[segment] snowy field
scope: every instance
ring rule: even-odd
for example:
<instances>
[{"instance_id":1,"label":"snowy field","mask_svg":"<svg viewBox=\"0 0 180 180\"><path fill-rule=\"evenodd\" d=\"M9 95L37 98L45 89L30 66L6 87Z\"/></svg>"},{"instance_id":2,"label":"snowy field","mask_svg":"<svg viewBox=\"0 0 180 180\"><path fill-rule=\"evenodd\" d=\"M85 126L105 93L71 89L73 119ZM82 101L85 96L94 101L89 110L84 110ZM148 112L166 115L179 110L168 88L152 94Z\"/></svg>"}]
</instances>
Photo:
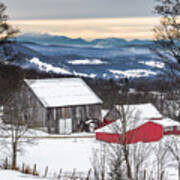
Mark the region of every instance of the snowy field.
<instances>
[{"instance_id":1,"label":"snowy field","mask_svg":"<svg viewBox=\"0 0 180 180\"><path fill-rule=\"evenodd\" d=\"M39 180L43 178L41 178L35 177L34 177L30 175L26 175L19 172L14 171L10 170L0 170L0 180ZM44 178L43 179L43 180L48 180Z\"/></svg>"},{"instance_id":2,"label":"snowy field","mask_svg":"<svg viewBox=\"0 0 180 180\"><path fill-rule=\"evenodd\" d=\"M93 138L71 138L67 139L42 139L38 140L36 145L27 145L25 148L25 152L19 156L18 161L19 166L21 167L23 162L32 168L35 163L37 166L37 170L41 177L43 177L46 166L49 168L48 173L48 177L51 179L55 179L52 177L56 177L61 168L65 175L71 175L74 169L76 169L76 173L82 177L86 177L88 172L91 167L92 169L93 161L94 151L98 152L99 155L102 151L102 147L109 146L109 144L97 141ZM158 143L151 143L153 150L149 152L148 157L144 164L145 168L153 170L155 167L156 156L155 156ZM166 180L177 180L177 172L176 167L172 166L166 168ZM4 173L0 173L0 180L8 180L13 178L2 178L6 175L6 171L1 171ZM160 141L162 142L160 143L165 144L165 141L170 140L172 137L167 137ZM19 173L13 172L12 176L16 177L19 177ZM170 164L174 161L171 159L167 159L168 163ZM1 160L7 155L1 153ZM34 179L28 176L28 177L24 178L28 180ZM11 176L9 172L7 177ZM19 180L21 180L21 178L16 178ZM148 143L144 146L147 147ZM12 180L16 180L14 177ZM25 175L20 176L23 177Z\"/></svg>"},{"instance_id":3,"label":"snowy field","mask_svg":"<svg viewBox=\"0 0 180 180\"><path fill-rule=\"evenodd\" d=\"M99 149L100 145L101 144L94 139L96 138L72 138L74 137L67 139L43 139L37 140L35 141L36 145L27 145L24 149L24 153L20 154L18 159L18 163L19 167L22 167L22 163L23 163L33 168L34 163L35 164L37 165L37 170L40 175L43 176L46 167L47 165L49 169L48 172L48 177L54 177L55 174L59 174L58 173L61 168L63 172L64 173L68 175L72 173L75 167L77 173L83 176L87 176L89 170L92 166L91 162L93 154L93 149ZM7 155L8 157L8 152L4 151L4 153L3 154L1 150L0 155L2 161ZM2 180L1 177L1 172L0 175L0 180Z\"/></svg>"},{"instance_id":4,"label":"snowy field","mask_svg":"<svg viewBox=\"0 0 180 180\"><path fill-rule=\"evenodd\" d=\"M70 139L47 139L39 140L38 144L39 145L26 147L26 152L28 152L19 157L20 163L20 164L24 163L33 166L36 162L37 166L38 172L43 173L44 173L45 167L48 166L50 174L53 175L54 173L58 173L60 169L67 172L73 172L73 169L76 168L76 171L84 172L84 173L88 172L91 167L91 162L92 152L93 148L99 148L99 144L94 138L88 139L81 139L74 138Z\"/></svg>"}]
</instances>

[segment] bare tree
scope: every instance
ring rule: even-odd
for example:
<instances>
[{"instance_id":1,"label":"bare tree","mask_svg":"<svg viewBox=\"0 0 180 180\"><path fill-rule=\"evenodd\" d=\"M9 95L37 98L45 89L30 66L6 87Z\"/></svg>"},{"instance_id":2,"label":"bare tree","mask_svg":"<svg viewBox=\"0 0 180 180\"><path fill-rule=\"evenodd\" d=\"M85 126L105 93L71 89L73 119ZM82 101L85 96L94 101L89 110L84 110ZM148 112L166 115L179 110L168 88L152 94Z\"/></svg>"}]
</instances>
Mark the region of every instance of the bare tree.
<instances>
[{"instance_id":1,"label":"bare tree","mask_svg":"<svg viewBox=\"0 0 180 180\"><path fill-rule=\"evenodd\" d=\"M132 180L135 179L137 180L142 179L142 175L144 170L142 165L148 156L149 152L152 150L150 144L139 143L137 144L130 144L132 143L134 138L136 138L134 134L130 135L127 136L127 132L137 127L139 123L142 119L141 114L142 113L133 108L130 108L130 106L119 105L117 108L119 112L120 116L120 124L122 124L118 127L114 127L116 128L116 133L121 132L123 136L120 135L119 140L120 138L121 144L120 146L122 150L121 158L123 157L124 162L123 168L126 169L126 179Z\"/></svg>"},{"instance_id":2,"label":"bare tree","mask_svg":"<svg viewBox=\"0 0 180 180\"><path fill-rule=\"evenodd\" d=\"M106 179L107 169L107 153L108 155L107 151L107 147L106 144L102 144L100 148L101 149L93 149L93 154L92 161L93 173L94 173L93 178L96 180L104 180Z\"/></svg>"},{"instance_id":3,"label":"bare tree","mask_svg":"<svg viewBox=\"0 0 180 180\"><path fill-rule=\"evenodd\" d=\"M30 129L35 126L34 122L35 118L31 112L33 107L31 107L28 103L26 99L23 95L22 91L15 91L11 99L8 99L8 102L5 104L4 109L3 122L0 126L0 133L3 139L4 136L4 144L2 145L6 144L11 153L11 168L16 170L17 166L17 159L18 153L23 151L25 143L26 144L32 144L35 142L33 137L33 133L36 132ZM28 134L27 134L30 130L32 132Z\"/></svg>"},{"instance_id":4,"label":"bare tree","mask_svg":"<svg viewBox=\"0 0 180 180\"><path fill-rule=\"evenodd\" d=\"M150 144L139 143L137 144L130 144L134 141L135 135L136 134L128 135L127 136L127 132L137 127L140 120L140 115L139 117L140 112L135 112L135 108L130 108L130 106L119 105L117 108L119 116L119 119L114 123L108 126L111 132L113 130L113 134L117 134L118 138L118 140L117 144L106 144L107 150L107 158L108 170L105 171L108 172L108 177L109 179L118 180L128 179L129 180L138 180L143 179L144 168L143 164L146 159L147 158L149 153L152 149Z\"/></svg>"},{"instance_id":5,"label":"bare tree","mask_svg":"<svg viewBox=\"0 0 180 180\"><path fill-rule=\"evenodd\" d=\"M180 180L180 142L178 138L176 137L172 137L172 135L170 140L172 141L168 141L166 144L168 149L172 155L174 160L175 160L177 164L178 176L178 180Z\"/></svg>"},{"instance_id":6,"label":"bare tree","mask_svg":"<svg viewBox=\"0 0 180 180\"><path fill-rule=\"evenodd\" d=\"M155 0L159 3L155 6L155 13L162 16L162 18L160 22L160 25L154 28L155 40L155 42L167 53L161 52L159 50L159 54L164 60L168 60L166 62L168 63L170 59L170 57L173 57L176 61L176 62L180 64L180 44L179 46L180 38L180 24L179 17L178 17L180 14L180 1L178 0Z\"/></svg>"},{"instance_id":7,"label":"bare tree","mask_svg":"<svg viewBox=\"0 0 180 180\"><path fill-rule=\"evenodd\" d=\"M180 0L156 0L157 4L154 9L156 14L160 15L161 17L160 25L159 25L154 28L154 32L155 42L157 46L154 50L157 55L163 60L168 67L169 67L170 71L166 71L166 74L169 79L171 83L170 84L169 90L167 93L168 97L167 99L167 95L163 100L164 106L163 104L161 105L165 108L162 110L167 115L174 119L179 120L180 114L180 96L179 83L180 61L180 17L179 19L180 13Z\"/></svg>"}]
</instances>

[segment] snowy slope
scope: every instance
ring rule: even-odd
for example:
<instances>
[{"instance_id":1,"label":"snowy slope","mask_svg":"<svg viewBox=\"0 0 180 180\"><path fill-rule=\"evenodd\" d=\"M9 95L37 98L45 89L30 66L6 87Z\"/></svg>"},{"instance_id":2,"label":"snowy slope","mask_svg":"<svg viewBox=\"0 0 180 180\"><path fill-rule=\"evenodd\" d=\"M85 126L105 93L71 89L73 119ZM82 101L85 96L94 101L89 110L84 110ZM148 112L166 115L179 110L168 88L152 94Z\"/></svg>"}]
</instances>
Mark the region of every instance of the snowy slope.
<instances>
[{"instance_id":1,"label":"snowy slope","mask_svg":"<svg viewBox=\"0 0 180 180\"><path fill-rule=\"evenodd\" d=\"M5 59L9 62L16 65L20 66L24 68L30 68L35 69L39 71L52 72L59 74L80 76L85 77L98 78L109 79L111 78L116 79L125 78L125 77L133 79L136 78L154 78L161 77L165 75L164 71L169 71L168 67L150 50L148 45L140 46L134 45L128 46L124 46L117 48L95 48L82 46L80 47L65 46L59 45L51 45L39 44L27 42L16 42L18 43L13 43L0 47L0 58ZM11 50L11 54L5 55L3 48L5 47ZM16 59L12 61L13 57Z\"/></svg>"}]
</instances>

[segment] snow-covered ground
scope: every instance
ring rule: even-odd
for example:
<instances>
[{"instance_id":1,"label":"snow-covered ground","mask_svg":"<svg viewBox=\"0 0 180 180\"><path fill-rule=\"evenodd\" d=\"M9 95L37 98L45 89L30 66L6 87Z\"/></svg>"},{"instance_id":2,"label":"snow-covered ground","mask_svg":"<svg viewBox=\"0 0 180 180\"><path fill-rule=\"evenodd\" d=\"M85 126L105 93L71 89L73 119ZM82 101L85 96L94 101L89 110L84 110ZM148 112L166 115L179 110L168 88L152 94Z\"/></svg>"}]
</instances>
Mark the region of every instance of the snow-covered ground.
<instances>
[{"instance_id":1,"label":"snow-covered ground","mask_svg":"<svg viewBox=\"0 0 180 180\"><path fill-rule=\"evenodd\" d=\"M123 77L132 78L132 77L134 78L147 77L151 75L157 75L157 73L147 69L146 70L144 69L128 70L123 71L121 70L115 70L111 69L108 71L116 75L122 75Z\"/></svg>"},{"instance_id":2,"label":"snow-covered ground","mask_svg":"<svg viewBox=\"0 0 180 180\"><path fill-rule=\"evenodd\" d=\"M33 146L28 144L25 148L25 153L21 154L18 159L18 163L20 167L24 163L28 165L32 168L35 163L37 166L37 170L42 178L47 165L49 169L48 172L48 177L51 178L56 174L57 175L61 168L64 175L71 175L74 169L76 169L76 171L81 177L85 176L86 178L89 169L92 168L92 164L94 155L92 152L97 151L99 155L102 150L102 147L109 147L109 144L94 140L96 138L87 138L83 139L77 138L71 138L69 139L42 139L38 140L38 144ZM157 156L155 154L157 153L156 149L157 149L159 143L151 143L153 149L149 153L144 164L145 168L149 168L151 170L155 169L156 160ZM166 179L171 180L177 180L177 171L176 167L171 166L166 168ZM171 137L167 137L160 141L163 145L167 140L171 140ZM167 159L167 160L170 165L173 161L175 165L176 163L171 159ZM0 153L1 160L6 156L0 152ZM3 180L1 177L2 174L0 172L0 179ZM15 177L20 175L15 173ZM6 180L10 180L7 177ZM7 173L3 172L5 175ZM144 145L147 147L147 144Z\"/></svg>"},{"instance_id":3,"label":"snow-covered ground","mask_svg":"<svg viewBox=\"0 0 180 180\"><path fill-rule=\"evenodd\" d=\"M29 175L23 174L19 172L10 170L0 170L0 180L36 180L38 179L39 180L43 178L36 177ZM43 180L46 180L44 177Z\"/></svg>"},{"instance_id":4,"label":"snow-covered ground","mask_svg":"<svg viewBox=\"0 0 180 180\"><path fill-rule=\"evenodd\" d=\"M54 180L57 175L62 168L62 175L71 175L75 168L75 170L77 175L83 177L87 177L88 171L92 168L95 155L94 152L97 152L98 156L96 160L98 163L98 159L104 148L107 149L112 146L107 143L96 141L94 134L85 133L75 134L66 137L64 136L50 135L44 132L38 131L31 130L27 132L26 136L31 136L42 137L35 140L35 145L27 144L24 147L24 152L19 154L18 155L18 165L21 169L23 163L28 166L32 169L35 163L37 166L37 170L41 177L35 177L17 172L6 170L0 170L0 180L35 180L40 179L47 180L43 178L44 173L46 168L48 165L48 174L47 176L48 180ZM167 142L174 140L178 142L180 137L176 136L165 136L161 141L154 143L147 143L143 144L138 142L138 145L144 145L144 149L148 151L147 156L143 165L148 172L154 171L152 176L156 177L155 176L157 165L157 157L161 157L161 153L158 148L159 145L165 147ZM175 160L173 160L172 155L168 155L166 161L167 163L165 169L165 180L178 180L177 169L177 165ZM9 156L10 151L5 148L0 147L0 165L6 157L10 157ZM135 145L130 145L131 148ZM147 146L150 145L151 149ZM109 151L106 152L109 153Z\"/></svg>"},{"instance_id":5,"label":"snow-covered ground","mask_svg":"<svg viewBox=\"0 0 180 180\"><path fill-rule=\"evenodd\" d=\"M31 59L30 62L33 68L34 67L35 67L41 71L50 72L58 73L61 74L61 73L64 74L71 75L72 73L65 69L58 67L56 67L50 64L45 63L39 60L40 59L35 57Z\"/></svg>"},{"instance_id":6,"label":"snow-covered ground","mask_svg":"<svg viewBox=\"0 0 180 180\"><path fill-rule=\"evenodd\" d=\"M82 64L86 65L84 64L89 65L94 65L103 64L107 64L107 62L103 61L100 59L84 59L80 60L81 59L77 60L68 61L69 64L78 65L84 65Z\"/></svg>"},{"instance_id":7,"label":"snow-covered ground","mask_svg":"<svg viewBox=\"0 0 180 180\"><path fill-rule=\"evenodd\" d=\"M147 65L151 67L158 68L164 68L165 67L165 63L157 61L140 61L137 63L141 63Z\"/></svg>"},{"instance_id":8,"label":"snow-covered ground","mask_svg":"<svg viewBox=\"0 0 180 180\"><path fill-rule=\"evenodd\" d=\"M77 172L81 172L87 174L89 170L92 166L91 162L92 154L92 150L95 148L99 148L100 143L95 140L94 138L84 139L73 138L71 139L54 139L48 140L50 139L39 140L38 145L34 146L27 146L26 151L27 153L26 153L19 158L20 165L22 163L23 163L31 165L31 168L36 162L38 171L40 174L44 173L45 167L48 166L49 168L49 174L51 177L54 173L58 173L61 168L62 168L63 172L72 172L75 167Z\"/></svg>"}]
</instances>

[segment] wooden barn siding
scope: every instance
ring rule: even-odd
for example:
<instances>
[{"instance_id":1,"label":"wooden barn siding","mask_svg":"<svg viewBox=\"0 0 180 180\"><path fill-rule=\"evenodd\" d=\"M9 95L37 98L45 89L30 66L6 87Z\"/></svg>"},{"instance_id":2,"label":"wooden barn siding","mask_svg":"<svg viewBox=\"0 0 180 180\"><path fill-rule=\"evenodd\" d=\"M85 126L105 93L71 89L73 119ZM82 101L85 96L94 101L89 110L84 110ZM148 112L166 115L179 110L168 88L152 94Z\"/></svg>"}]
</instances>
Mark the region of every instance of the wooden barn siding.
<instances>
[{"instance_id":1,"label":"wooden barn siding","mask_svg":"<svg viewBox=\"0 0 180 180\"><path fill-rule=\"evenodd\" d=\"M22 92L22 98L24 98L27 103L29 107L29 118L28 120L33 122L36 127L46 127L45 121L46 117L46 109L38 99L36 96L29 87L25 84L24 84L22 88L21 94ZM22 102L24 102L20 100L20 104Z\"/></svg>"},{"instance_id":2,"label":"wooden barn siding","mask_svg":"<svg viewBox=\"0 0 180 180\"><path fill-rule=\"evenodd\" d=\"M66 107L52 108L48 108L47 110L47 114L46 125L48 128L48 132L51 133L59 133L59 120L62 119L66 119L71 118L72 120L72 128L73 132L81 131L82 130L82 126L81 126L86 120L93 119L100 121L102 120L101 113L101 105L85 105L83 106L76 106Z\"/></svg>"}]
</instances>

